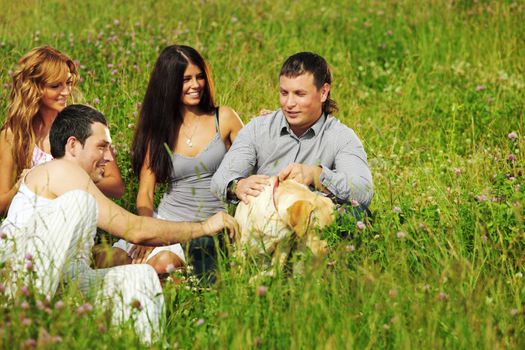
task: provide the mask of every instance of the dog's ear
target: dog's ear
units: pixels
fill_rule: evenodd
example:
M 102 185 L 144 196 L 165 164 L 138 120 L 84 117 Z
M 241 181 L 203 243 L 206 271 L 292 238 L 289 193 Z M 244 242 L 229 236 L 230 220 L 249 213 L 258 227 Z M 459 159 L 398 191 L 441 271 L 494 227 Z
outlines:
M 291 206 L 287 209 L 288 219 L 288 223 L 292 228 L 299 238 L 306 234 L 311 223 L 311 214 L 314 208 L 314 206 L 308 201 L 301 200 L 296 202 Z

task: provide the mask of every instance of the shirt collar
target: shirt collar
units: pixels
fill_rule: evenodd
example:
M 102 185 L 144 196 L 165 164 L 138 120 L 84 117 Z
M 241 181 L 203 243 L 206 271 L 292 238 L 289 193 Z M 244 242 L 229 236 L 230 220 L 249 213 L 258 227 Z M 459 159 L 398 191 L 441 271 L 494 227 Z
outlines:
M 323 126 L 327 118 L 326 114 L 324 112 L 319 119 L 301 136 L 308 136 L 309 134 L 313 134 L 312 136 L 318 135 L 318 134 Z M 281 119 L 281 126 L 280 124 L 281 135 L 285 134 L 293 134 L 293 133 L 287 121 L 283 111 L 281 110 L 280 109 Z

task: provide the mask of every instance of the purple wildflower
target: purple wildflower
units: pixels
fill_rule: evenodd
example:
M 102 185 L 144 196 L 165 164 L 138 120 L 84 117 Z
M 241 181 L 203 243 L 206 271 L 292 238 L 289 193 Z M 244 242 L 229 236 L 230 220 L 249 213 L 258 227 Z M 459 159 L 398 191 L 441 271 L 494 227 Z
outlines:
M 56 310 L 61 310 L 63 309 L 65 304 L 64 303 L 62 300 L 60 300 L 56 302 L 54 307 L 55 307 Z
M 258 286 L 256 294 L 260 297 L 264 297 L 267 293 L 267 287 L 263 285 L 259 285 L 261 286 Z
M 514 131 L 510 132 L 507 136 L 511 141 L 515 141 L 516 140 L 518 136 L 516 132 Z

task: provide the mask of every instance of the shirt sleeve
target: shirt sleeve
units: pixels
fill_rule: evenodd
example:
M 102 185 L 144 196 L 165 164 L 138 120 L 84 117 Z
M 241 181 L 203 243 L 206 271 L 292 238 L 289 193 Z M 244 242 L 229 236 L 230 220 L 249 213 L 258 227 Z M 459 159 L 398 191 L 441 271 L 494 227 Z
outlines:
M 323 169 L 320 178 L 321 183 L 339 200 L 346 202 L 354 199 L 367 208 L 370 205 L 373 194 L 373 186 L 371 173 L 369 168 L 365 151 L 361 142 L 352 131 L 351 139 L 339 149 L 336 153 L 333 170 L 321 164 Z
M 255 130 L 254 122 L 250 122 L 243 128 L 239 132 L 231 147 L 224 157 L 219 167 L 213 176 L 211 182 L 210 190 L 216 197 L 224 201 L 227 199 L 227 188 L 229 183 L 233 180 L 246 177 L 252 174 L 257 162 L 257 154 L 254 142 L 255 138 Z

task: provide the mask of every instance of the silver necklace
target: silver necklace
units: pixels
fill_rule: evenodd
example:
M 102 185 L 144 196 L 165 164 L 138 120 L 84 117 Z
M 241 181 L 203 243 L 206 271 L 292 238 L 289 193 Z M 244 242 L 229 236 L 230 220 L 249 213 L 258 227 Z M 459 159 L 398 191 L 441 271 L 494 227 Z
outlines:
M 200 121 L 200 119 L 198 119 L 198 121 L 194 123 L 195 125 L 190 136 L 185 132 L 184 128 L 182 129 L 181 129 L 183 133 L 186 138 L 185 142 L 188 147 L 192 148 L 193 146 L 193 144 L 192 139 L 196 131 Z

